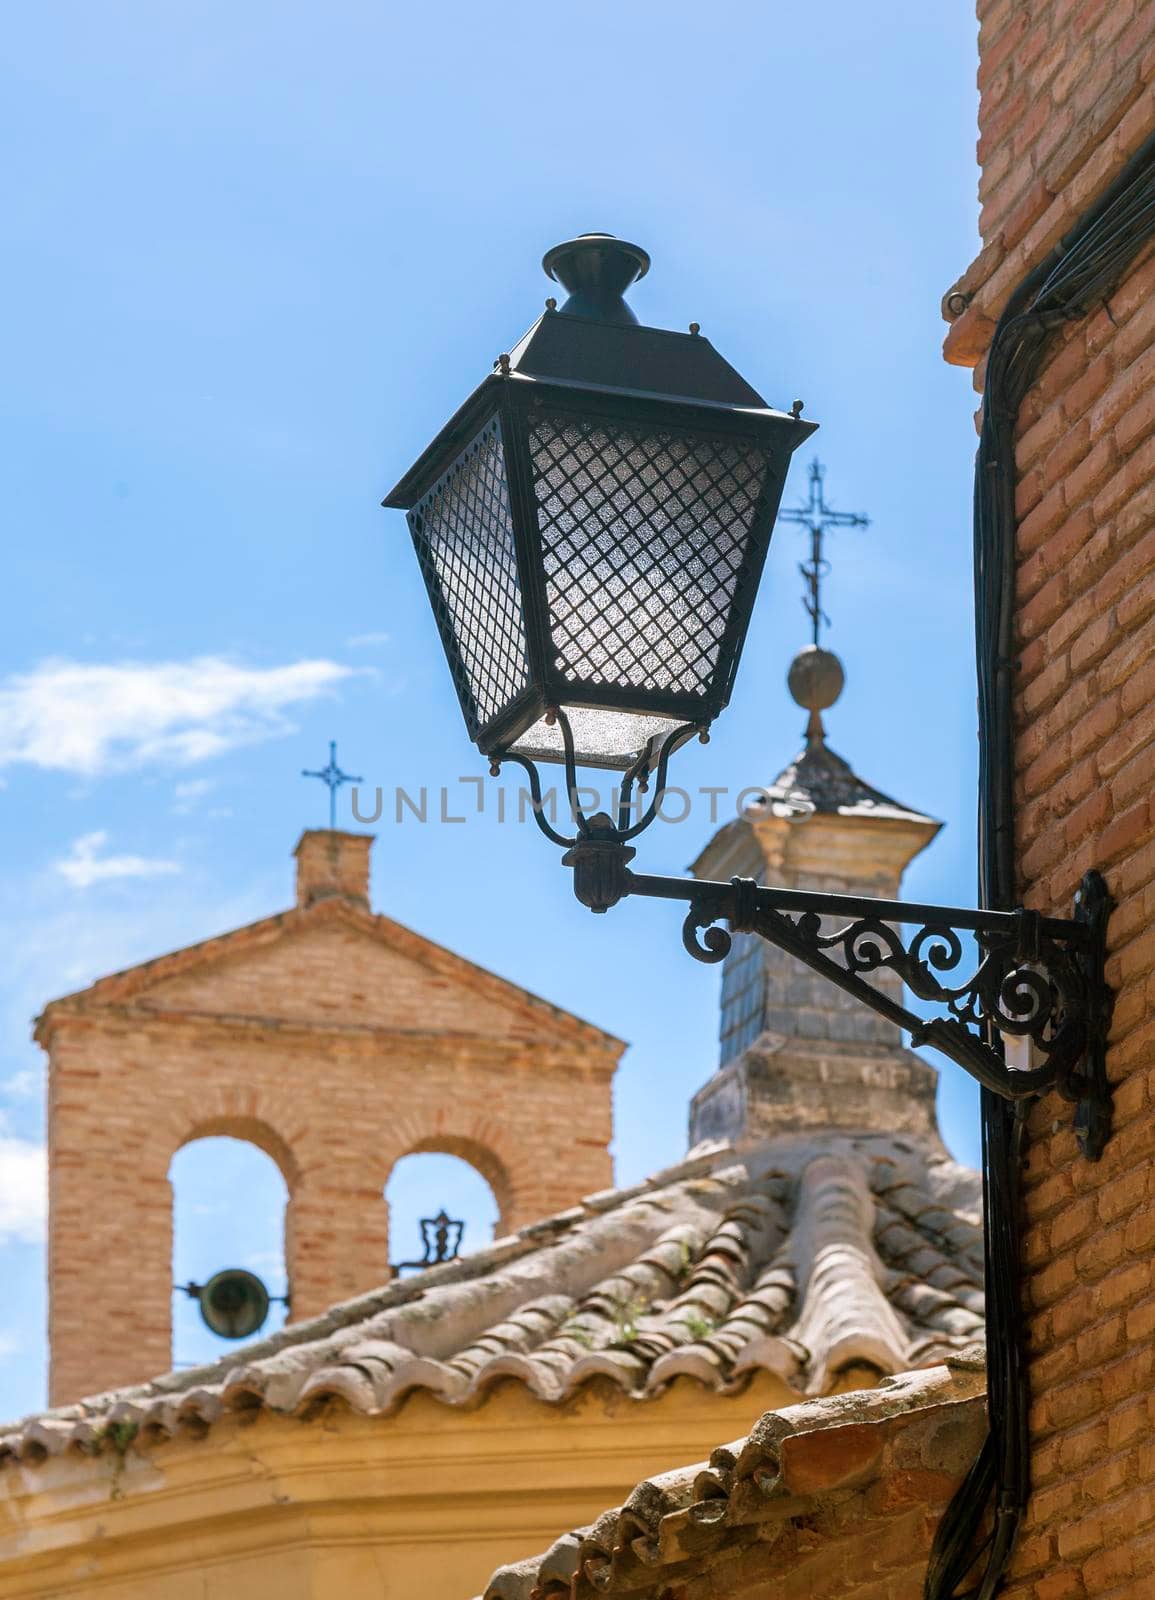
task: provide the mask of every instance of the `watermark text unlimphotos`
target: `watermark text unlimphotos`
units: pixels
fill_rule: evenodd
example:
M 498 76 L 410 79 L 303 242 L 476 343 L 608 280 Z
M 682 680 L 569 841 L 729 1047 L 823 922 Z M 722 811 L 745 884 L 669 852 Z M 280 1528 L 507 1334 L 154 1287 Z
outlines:
M 501 824 L 527 822 L 536 810 L 554 827 L 581 814 L 589 818 L 602 811 L 616 820 L 621 802 L 620 786 L 579 786 L 567 795 L 563 786 L 546 789 L 537 803 L 527 787 L 510 788 L 478 776 L 457 777 L 455 785 L 375 788 L 352 785 L 349 801 L 354 822 L 374 825 L 384 820 L 399 825 L 463 825 L 482 816 Z M 812 806 L 785 800 L 760 785 L 734 790 L 727 786 L 704 786 L 694 789 L 667 785 L 656 798 L 655 818 L 668 824 L 681 824 L 695 817 L 715 825 L 729 814 L 742 815 L 752 806 L 796 819 L 809 813 Z M 655 798 L 651 793 L 631 794 L 627 812 L 632 822 L 640 819 Z

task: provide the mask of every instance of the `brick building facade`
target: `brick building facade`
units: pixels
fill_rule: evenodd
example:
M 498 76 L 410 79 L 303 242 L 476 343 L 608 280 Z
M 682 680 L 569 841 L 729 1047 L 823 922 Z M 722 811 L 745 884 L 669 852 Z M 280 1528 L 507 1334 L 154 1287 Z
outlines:
M 1031 1113 L 1026 1173 L 1025 1293 L 1031 1389 L 1030 1442 L 1033 1491 L 1005 1589 L 1016 1600 L 1146 1597 L 1155 1592 L 1155 1054 L 1155 347 L 1155 254 L 1140 248 L 1105 300 L 1088 304 L 1055 332 L 1016 421 L 1014 803 L 1018 893 L 1028 906 L 1066 916 L 1084 870 L 1102 870 L 1114 897 L 1108 977 L 1117 995 L 1107 1063 L 1115 1095 L 1114 1133 L 1097 1165 L 1078 1155 L 1069 1108 L 1049 1095 Z M 980 0 L 981 254 L 946 298 L 948 361 L 972 367 L 981 393 L 997 324 L 1017 286 L 1078 224 L 1155 132 L 1155 3 L 1151 0 Z
M 388 1276 L 388 1209 L 382 1193 L 394 1163 L 413 1151 L 442 1151 L 462 1157 L 483 1174 L 494 1192 L 505 1231 L 559 1210 L 610 1183 L 611 1086 L 622 1042 L 369 910 L 369 836 L 313 830 L 297 845 L 297 905 L 289 911 L 110 977 L 46 1007 L 35 1034 L 49 1055 L 51 1397 L 54 1404 L 149 1377 L 171 1365 L 172 1195 L 168 1172 L 173 1153 L 196 1137 L 228 1135 L 256 1144 L 276 1161 L 288 1189 L 285 1249 L 294 1320 L 380 1285 Z

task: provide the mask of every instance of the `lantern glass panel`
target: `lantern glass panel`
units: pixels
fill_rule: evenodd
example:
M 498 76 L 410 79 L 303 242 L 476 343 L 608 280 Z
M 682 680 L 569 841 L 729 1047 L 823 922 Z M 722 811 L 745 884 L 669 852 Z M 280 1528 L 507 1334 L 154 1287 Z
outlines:
M 524 610 L 516 559 L 500 420 L 494 416 L 409 513 L 410 528 L 470 733 L 473 737 L 527 687 L 530 679 Z
M 675 719 L 602 710 L 583 706 L 564 706 L 571 729 L 578 764 L 624 770 L 629 767 L 652 738 L 661 741 L 682 723 Z M 560 762 L 564 761 L 564 748 L 560 728 L 555 724 L 551 726 L 542 717 L 512 744 L 514 752 L 537 760 Z
M 722 434 L 713 436 L 559 413 L 536 416 L 529 432 L 546 594 L 549 609 L 554 673 L 585 696 L 607 688 L 626 713 L 661 711 L 654 696 L 714 700 L 728 667 L 721 655 L 759 518 L 771 457 L 751 439 Z

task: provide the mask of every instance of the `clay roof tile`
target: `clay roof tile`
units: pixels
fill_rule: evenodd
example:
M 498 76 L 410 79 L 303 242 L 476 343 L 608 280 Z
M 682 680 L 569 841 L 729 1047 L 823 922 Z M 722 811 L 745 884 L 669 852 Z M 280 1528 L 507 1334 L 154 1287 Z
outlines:
M 177 1431 L 204 1432 L 226 1415 L 269 1411 L 308 1420 L 337 1405 L 384 1418 L 417 1389 L 451 1405 L 480 1405 L 500 1382 L 518 1382 L 543 1403 L 560 1404 L 587 1383 L 611 1382 L 633 1401 L 654 1401 L 677 1376 L 728 1393 L 768 1370 L 804 1395 L 837 1388 L 843 1368 L 866 1362 L 886 1373 L 933 1361 L 971 1341 L 981 1325 L 981 1239 L 974 1178 L 945 1159 L 935 1141 L 824 1135 L 821 1147 L 789 1139 L 740 1156 L 727 1147 L 708 1147 L 643 1185 L 603 1195 L 472 1255 L 400 1280 L 285 1329 L 209 1366 L 164 1374 L 152 1381 L 0 1428 L 0 1459 L 43 1460 L 56 1448 L 86 1448 L 109 1424 L 135 1427 L 134 1449 L 144 1449 Z

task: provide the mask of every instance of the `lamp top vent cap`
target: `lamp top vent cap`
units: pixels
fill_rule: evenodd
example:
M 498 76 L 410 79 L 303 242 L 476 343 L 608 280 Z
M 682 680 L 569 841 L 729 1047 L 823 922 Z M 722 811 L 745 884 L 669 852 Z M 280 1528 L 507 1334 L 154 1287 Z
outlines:
M 547 275 L 565 287 L 569 297 L 559 309 L 561 314 L 612 323 L 634 325 L 639 320 L 623 298 L 625 291 L 649 271 L 650 255 L 642 248 L 606 233 L 592 232 L 554 246 L 543 258 L 542 265 Z

